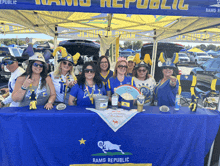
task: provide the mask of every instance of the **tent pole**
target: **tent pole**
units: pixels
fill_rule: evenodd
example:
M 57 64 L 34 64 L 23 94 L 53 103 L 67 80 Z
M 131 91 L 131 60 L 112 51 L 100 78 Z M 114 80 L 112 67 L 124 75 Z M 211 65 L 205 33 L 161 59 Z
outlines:
M 155 37 L 154 40 L 153 46 L 152 57 L 152 63 L 151 70 L 151 74 L 153 77 L 154 79 L 155 72 L 156 62 L 157 48 L 157 41 Z
M 58 48 L 57 47 L 57 36 L 55 36 L 54 39 L 54 49 Z

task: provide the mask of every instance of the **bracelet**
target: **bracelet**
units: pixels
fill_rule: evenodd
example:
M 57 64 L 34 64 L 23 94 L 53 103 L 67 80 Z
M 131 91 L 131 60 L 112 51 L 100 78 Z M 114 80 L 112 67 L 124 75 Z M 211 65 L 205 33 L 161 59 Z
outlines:
M 51 101 L 49 101 L 47 102 L 53 105 L 53 102 Z
M 27 87 L 24 87 L 22 84 L 21 89 L 23 90 L 27 90 Z

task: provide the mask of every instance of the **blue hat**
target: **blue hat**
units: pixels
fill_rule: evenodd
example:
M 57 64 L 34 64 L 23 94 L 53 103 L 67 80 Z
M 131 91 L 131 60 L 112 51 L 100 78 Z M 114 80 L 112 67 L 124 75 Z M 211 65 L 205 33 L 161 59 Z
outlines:
M 161 61 L 162 65 L 161 67 L 160 65 L 161 68 L 166 67 L 171 67 L 175 68 L 176 66 L 175 65 L 178 61 L 179 58 L 178 53 L 174 53 L 174 54 L 173 58 L 166 58 L 165 54 L 163 53 L 165 52 L 161 52 L 160 55 L 159 60 Z
M 73 64 L 74 64 L 72 55 L 71 55 L 67 53 L 67 55 L 68 56 L 59 58 L 57 62 L 64 61 L 68 61 L 72 63 Z

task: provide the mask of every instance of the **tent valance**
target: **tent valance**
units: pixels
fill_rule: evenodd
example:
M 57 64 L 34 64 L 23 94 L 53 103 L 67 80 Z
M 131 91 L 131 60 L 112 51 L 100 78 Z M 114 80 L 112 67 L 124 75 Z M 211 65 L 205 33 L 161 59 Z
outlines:
M 213 0 L 205 1 L 207 0 L 199 0 L 201 1 L 195 0 L 119 0 L 86 0 L 80 1 L 82 0 L 30 0 L 26 1 L 22 0 L 2 0 L 0 3 L 0 9 L 28 10 L 36 10 L 57 11 L 80 12 L 106 13 L 122 13 L 137 14 L 160 15 L 190 16 L 215 17 L 220 17 L 219 10 L 218 10 L 220 6 L 219 1 Z

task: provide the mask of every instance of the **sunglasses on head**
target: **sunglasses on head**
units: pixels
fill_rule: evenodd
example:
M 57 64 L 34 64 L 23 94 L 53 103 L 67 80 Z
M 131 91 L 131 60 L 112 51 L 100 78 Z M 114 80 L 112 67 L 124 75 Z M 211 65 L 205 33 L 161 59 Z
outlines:
M 12 60 L 6 60 L 2 63 L 6 66 L 7 65 L 11 65 L 15 62 Z
M 170 69 L 170 70 L 174 68 L 170 67 L 164 67 L 164 69 Z
M 146 69 L 142 69 L 144 70 L 136 70 L 139 72 L 146 72 Z
M 90 73 L 88 72 L 92 73 L 96 72 L 92 69 L 85 69 L 85 71 L 84 69 L 85 73 Z
M 38 67 L 43 68 L 43 64 L 34 63 L 33 66 L 35 67 L 37 67 L 40 66 Z
M 67 65 L 67 63 L 70 68 L 72 66 L 72 64 L 65 61 L 62 62 L 64 63 L 62 64 Z
M 119 65 L 118 68 L 122 69 L 123 68 L 129 68 L 127 66 Z

